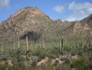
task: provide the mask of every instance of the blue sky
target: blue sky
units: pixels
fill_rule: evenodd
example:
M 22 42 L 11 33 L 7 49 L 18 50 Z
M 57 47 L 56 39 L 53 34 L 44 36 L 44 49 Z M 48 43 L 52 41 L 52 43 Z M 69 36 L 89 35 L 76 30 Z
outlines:
M 92 14 L 92 0 L 0 0 L 0 22 L 4 21 L 6 19 L 11 15 L 14 14 L 14 13 L 22 8 L 30 6 L 36 7 L 38 8 L 43 12 L 50 17 L 55 20 L 56 19 L 66 20 L 71 21 L 80 20 L 89 15 L 90 14 Z

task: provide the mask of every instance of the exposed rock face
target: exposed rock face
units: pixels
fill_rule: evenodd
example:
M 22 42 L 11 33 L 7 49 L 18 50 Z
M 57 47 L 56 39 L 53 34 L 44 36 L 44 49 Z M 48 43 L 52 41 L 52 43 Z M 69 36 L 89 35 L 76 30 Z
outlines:
M 86 23 L 85 22 L 84 29 L 85 30 L 90 30 L 90 28 L 88 24 Z
M 89 25 L 88 23 L 75 22 L 73 28 L 73 34 L 81 35 L 85 34 L 84 35 L 90 34 L 88 35 L 92 35 L 92 29 Z
M 76 22 L 74 26 L 73 32 L 74 34 L 77 33 L 81 33 L 83 31 L 83 27 L 81 23 L 80 22 Z

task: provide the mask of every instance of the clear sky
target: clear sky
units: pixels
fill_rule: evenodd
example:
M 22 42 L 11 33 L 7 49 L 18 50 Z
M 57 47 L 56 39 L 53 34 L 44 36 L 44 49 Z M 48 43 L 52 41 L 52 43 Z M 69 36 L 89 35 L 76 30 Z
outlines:
M 4 21 L 6 19 L 11 15 L 13 14 L 20 9 L 26 7 L 31 6 L 39 8 L 40 10 L 53 19 L 58 19 L 72 21 L 76 20 L 80 20 L 89 15 L 90 14 L 92 14 L 92 0 L 0 0 L 0 22 Z

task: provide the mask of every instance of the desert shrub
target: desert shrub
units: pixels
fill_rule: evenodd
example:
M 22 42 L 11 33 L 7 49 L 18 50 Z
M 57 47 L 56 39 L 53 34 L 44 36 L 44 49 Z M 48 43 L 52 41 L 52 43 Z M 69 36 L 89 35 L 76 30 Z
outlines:
M 74 68 L 78 70 L 88 70 L 89 69 L 86 64 L 86 59 L 84 57 L 80 56 L 75 59 L 72 59 L 71 62 L 71 68 Z

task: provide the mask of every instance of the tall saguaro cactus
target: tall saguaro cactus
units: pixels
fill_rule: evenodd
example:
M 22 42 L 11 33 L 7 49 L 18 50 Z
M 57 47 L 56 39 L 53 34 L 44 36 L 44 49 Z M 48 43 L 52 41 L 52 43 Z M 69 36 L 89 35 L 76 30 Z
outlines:
M 28 45 L 29 47 L 28 43 L 29 45 L 28 40 L 28 36 L 26 36 L 26 51 L 28 51 Z
M 28 46 L 29 48 L 28 36 L 26 36 L 26 62 L 28 58 L 28 48 L 29 50 Z
M 62 49 L 64 45 L 63 34 L 62 32 L 62 35 L 60 39 L 60 52 L 62 52 Z
M 19 37 L 18 38 L 18 48 L 20 48 L 20 44 Z
M 63 36 L 61 40 L 62 46 L 63 47 L 64 46 L 63 41 L 64 41 L 63 38 Z

